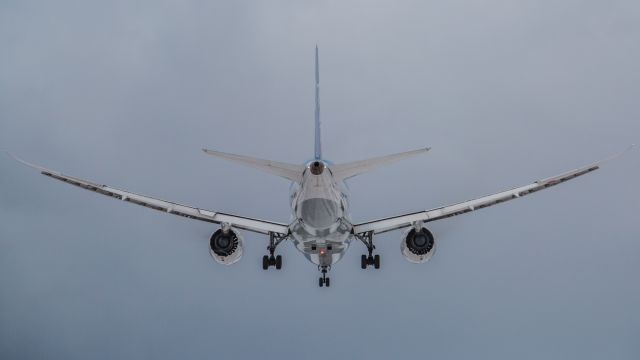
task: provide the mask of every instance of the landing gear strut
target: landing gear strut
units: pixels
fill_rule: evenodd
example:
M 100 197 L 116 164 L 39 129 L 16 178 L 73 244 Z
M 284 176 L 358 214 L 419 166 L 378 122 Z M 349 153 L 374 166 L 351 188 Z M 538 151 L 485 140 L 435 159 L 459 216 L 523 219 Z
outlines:
M 319 278 L 319 287 L 324 287 L 322 286 L 330 287 L 330 278 L 326 276 L 327 273 L 330 268 L 331 267 L 325 266 L 319 266 L 319 268 L 322 274 L 322 277 Z
M 375 269 L 380 269 L 380 255 L 376 254 L 374 257 L 373 252 L 375 248 L 373 244 L 373 231 L 370 231 L 362 234 L 355 235 L 367 248 L 368 252 L 368 256 L 363 254 L 361 257 L 361 268 L 365 270 L 368 266 L 373 265 Z
M 278 234 L 274 233 L 270 233 L 270 243 L 267 248 L 270 254 L 271 255 L 264 255 L 262 259 L 262 264 L 263 270 L 267 270 L 270 266 L 275 266 L 276 269 L 280 270 L 282 266 L 282 259 L 281 255 L 274 256 L 276 247 L 283 241 L 287 238 L 287 235 Z

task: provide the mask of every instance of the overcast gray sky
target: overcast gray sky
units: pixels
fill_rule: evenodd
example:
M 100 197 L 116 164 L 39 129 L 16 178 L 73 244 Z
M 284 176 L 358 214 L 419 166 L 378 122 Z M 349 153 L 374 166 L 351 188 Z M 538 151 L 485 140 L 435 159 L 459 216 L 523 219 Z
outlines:
M 432 152 L 352 180 L 352 214 L 355 222 L 438 206 L 517 186 L 597 160 L 640 141 L 640 3 L 636 1 L 533 0 L 437 1 L 6 1 L 0 2 L 0 146 L 36 163 L 116 187 L 211 209 L 279 221 L 288 221 L 287 181 L 203 155 L 202 147 L 298 163 L 313 155 L 313 53 L 316 42 L 320 48 L 324 155 L 336 163 L 432 145 Z M 263 272 L 260 265 L 267 238 L 247 233 L 245 257 L 233 267 L 218 266 L 208 255 L 208 238 L 216 227 L 124 204 L 46 178 L 0 156 L 0 359 L 156 359 L 255 358 L 274 357 L 303 359 L 356 358 L 628 359 L 640 358 L 640 237 L 639 212 L 640 154 L 637 150 L 590 175 L 520 200 L 431 225 L 439 246 L 431 262 L 417 266 L 404 261 L 399 251 L 399 231 L 376 238 L 383 270 L 360 270 L 358 261 L 365 248 L 356 242 L 331 272 L 331 289 L 317 288 L 317 269 L 287 242 L 278 250 L 284 257 L 284 270 Z

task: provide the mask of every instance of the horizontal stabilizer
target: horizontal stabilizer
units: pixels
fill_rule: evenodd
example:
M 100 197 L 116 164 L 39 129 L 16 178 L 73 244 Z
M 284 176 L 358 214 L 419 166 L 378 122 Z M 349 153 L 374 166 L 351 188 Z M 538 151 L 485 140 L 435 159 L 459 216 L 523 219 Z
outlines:
M 305 168 L 304 165 L 298 165 L 285 163 L 239 155 L 221 152 L 207 149 L 202 149 L 206 154 L 242 164 L 259 169 L 259 170 L 279 176 L 295 182 L 300 182 Z
M 374 158 L 330 166 L 334 176 L 338 180 L 344 180 L 352 177 L 372 170 L 378 167 L 419 154 L 424 153 L 430 150 L 430 148 L 422 148 L 416 150 L 394 154 Z

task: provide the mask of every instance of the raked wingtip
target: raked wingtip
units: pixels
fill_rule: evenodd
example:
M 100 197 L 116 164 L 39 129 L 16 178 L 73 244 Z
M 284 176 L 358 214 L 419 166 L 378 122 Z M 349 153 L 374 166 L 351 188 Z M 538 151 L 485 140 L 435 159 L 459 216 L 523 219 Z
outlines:
M 637 144 L 631 144 L 628 146 L 622 151 L 609 157 L 598 162 L 598 164 L 602 164 L 608 162 L 617 158 L 620 157 L 633 149 L 636 145 Z
M 7 156 L 12 159 L 23 164 L 28 165 L 32 165 L 25 162 L 25 161 L 19 158 L 12 153 L 6 150 L 3 150 L 3 151 L 6 155 Z
M 637 144 L 633 143 L 631 144 L 620 153 L 617 155 L 619 156 L 624 154 L 632 150 L 637 146 L 635 145 Z
M 35 169 L 41 172 L 54 173 L 56 173 L 55 172 L 43 167 L 26 161 L 16 156 L 12 153 L 8 151 L 5 151 L 6 154 L 13 159 L 18 162 L 24 165 L 33 169 Z

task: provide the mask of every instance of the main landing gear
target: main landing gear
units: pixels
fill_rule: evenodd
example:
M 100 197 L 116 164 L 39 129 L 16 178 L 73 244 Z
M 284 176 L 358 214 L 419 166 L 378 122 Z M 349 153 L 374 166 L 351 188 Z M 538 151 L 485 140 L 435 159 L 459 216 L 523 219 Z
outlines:
M 262 266 L 263 270 L 267 270 L 269 267 L 274 266 L 278 270 L 280 270 L 282 266 L 282 256 L 280 255 L 274 256 L 275 250 L 278 245 L 287 238 L 287 236 L 273 233 L 270 233 L 270 243 L 267 248 L 270 254 L 271 255 L 264 255 L 262 259 Z
M 275 265 L 276 269 L 280 270 L 282 266 L 282 259 L 281 255 L 274 256 L 272 253 L 270 256 L 266 255 L 263 256 L 262 263 L 263 270 L 266 270 L 270 267 Z
M 375 269 L 379 269 L 380 267 L 380 255 L 377 254 L 373 257 L 370 253 L 369 256 L 363 254 L 362 256 L 361 254 L 361 268 L 365 270 L 368 266 L 373 265 Z
M 319 279 L 319 287 L 324 287 L 322 286 L 330 287 L 330 278 L 326 276 L 328 271 L 329 269 L 330 271 L 330 267 L 326 266 L 319 266 L 320 272 L 321 270 L 322 275 Z
M 373 252 L 375 248 L 373 244 L 373 230 L 362 234 L 355 235 L 367 248 L 368 252 L 368 256 L 363 254 L 361 257 L 361 268 L 365 269 L 369 266 L 373 265 L 375 269 L 380 269 L 380 255 L 376 254 L 374 257 Z

